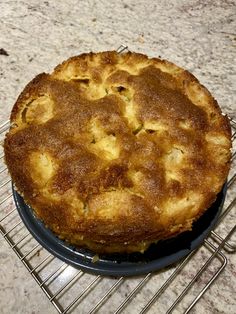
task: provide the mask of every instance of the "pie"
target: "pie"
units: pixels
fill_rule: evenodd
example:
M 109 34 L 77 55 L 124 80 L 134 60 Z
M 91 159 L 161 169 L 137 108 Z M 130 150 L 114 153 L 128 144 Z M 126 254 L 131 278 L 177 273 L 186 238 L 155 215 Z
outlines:
M 226 180 L 229 171 L 231 154 L 231 132 L 228 118 L 223 115 L 216 101 L 192 74 L 168 61 L 132 52 L 120 53 L 109 51 L 97 53 L 86 53 L 71 58 L 56 67 L 51 74 L 40 73 L 26 86 L 13 107 L 10 118 L 11 126 L 4 143 L 5 161 L 17 190 L 34 210 L 37 217 L 60 238 L 78 247 L 86 247 L 97 253 L 119 253 L 144 252 L 152 243 L 175 236 L 185 231 L 191 230 L 193 224 L 213 203 Z

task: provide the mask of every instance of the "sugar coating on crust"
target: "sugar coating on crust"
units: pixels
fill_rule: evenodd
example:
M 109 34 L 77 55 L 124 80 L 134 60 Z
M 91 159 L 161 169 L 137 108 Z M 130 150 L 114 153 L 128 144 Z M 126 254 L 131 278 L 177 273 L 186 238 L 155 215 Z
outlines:
M 174 236 L 186 230 L 191 230 L 192 224 L 212 204 L 226 179 L 229 169 L 231 141 L 230 127 L 227 117 L 223 116 L 217 103 L 206 88 L 202 86 L 194 76 L 185 70 L 167 61 L 148 57 L 144 55 L 130 52 L 122 54 L 112 51 L 107 52 L 83 54 L 69 59 L 56 67 L 52 74 L 41 73 L 27 85 L 14 106 L 11 115 L 11 128 L 5 139 L 4 146 L 6 164 L 17 188 L 47 226 L 62 238 L 76 245 L 88 247 L 98 252 L 122 252 L 143 251 L 153 242 Z

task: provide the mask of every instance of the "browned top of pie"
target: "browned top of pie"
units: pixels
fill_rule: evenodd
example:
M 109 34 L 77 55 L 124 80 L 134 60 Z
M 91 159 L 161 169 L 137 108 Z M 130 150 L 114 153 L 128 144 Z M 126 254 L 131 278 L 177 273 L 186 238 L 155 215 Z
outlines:
M 148 57 L 144 55 L 130 52 L 122 54 L 113 51 L 108 52 L 84 54 L 71 58 L 55 68 L 52 74 L 41 73 L 27 85 L 14 106 L 11 115 L 11 128 L 4 142 L 6 164 L 19 192 L 34 209 L 40 219 L 57 234 L 72 243 L 89 247 L 99 252 L 141 251 L 146 249 L 150 243 L 173 236 L 186 230 L 190 230 L 193 222 L 212 204 L 226 179 L 229 170 L 230 152 L 230 127 L 227 117 L 223 116 L 217 102 L 192 74 L 167 61 Z

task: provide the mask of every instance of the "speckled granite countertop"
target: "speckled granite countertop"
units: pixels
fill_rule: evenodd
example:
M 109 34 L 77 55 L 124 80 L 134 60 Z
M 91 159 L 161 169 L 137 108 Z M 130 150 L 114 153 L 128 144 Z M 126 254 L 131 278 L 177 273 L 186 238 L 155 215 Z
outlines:
M 26 83 L 39 73 L 51 71 L 53 67 L 68 57 L 87 51 L 97 51 L 115 49 L 121 44 L 127 44 L 131 50 L 142 52 L 152 56 L 160 56 L 174 62 L 190 71 L 210 90 L 226 113 L 236 118 L 235 90 L 236 86 L 235 68 L 236 28 L 236 2 L 229 0 L 163 1 L 130 0 L 118 1 L 101 0 L 97 1 L 78 1 L 74 0 L 60 1 L 39 1 L 8 0 L 0 2 L 0 123 L 7 119 L 15 99 Z M 9 248 L 5 241 L 0 236 L 0 313 L 57 313 L 54 309 L 19 260 Z M 235 298 L 236 286 L 236 255 L 226 255 L 230 259 L 227 267 L 216 282 L 204 296 L 192 311 L 192 313 L 236 313 L 236 302 Z M 136 299 L 136 304 L 129 312 L 136 313 L 140 310 L 139 305 L 152 289 L 158 286 L 158 281 L 154 278 L 143 295 Z M 162 305 L 168 303 L 168 299 L 176 293 L 174 289 L 169 289 L 166 294 L 158 303 L 159 310 L 154 306 L 149 313 L 164 313 Z M 191 270 L 185 270 L 183 281 L 191 276 Z M 235 223 L 236 213 L 232 212 L 230 216 L 231 224 Z M 225 235 L 228 229 L 222 224 L 220 232 Z M 203 256 L 199 255 L 196 260 L 196 265 L 200 265 Z M 102 313 L 112 313 L 111 308 L 107 307 Z M 131 281 L 126 283 L 126 290 L 130 291 Z M 179 307 L 177 313 L 183 313 L 183 308 Z M 75 314 L 84 312 L 75 310 Z M 232 198 L 232 191 L 230 191 L 229 198 Z

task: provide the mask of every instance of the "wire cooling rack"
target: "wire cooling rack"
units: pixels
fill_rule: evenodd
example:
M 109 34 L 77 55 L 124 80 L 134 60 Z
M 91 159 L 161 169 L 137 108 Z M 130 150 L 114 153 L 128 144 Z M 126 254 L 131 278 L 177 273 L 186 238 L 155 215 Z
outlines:
M 223 210 L 216 227 L 205 241 L 201 247 L 192 252 L 178 264 L 167 268 L 159 272 L 140 277 L 130 278 L 113 278 L 91 275 L 72 267 L 61 261 L 49 253 L 33 238 L 24 225 L 19 216 L 13 201 L 11 186 L 11 181 L 4 163 L 3 149 L 1 147 L 0 157 L 0 232 L 42 290 L 59 313 L 117 313 L 157 313 L 157 308 L 159 313 L 171 313 L 175 310 L 179 313 L 189 313 L 202 296 L 219 276 L 228 263 L 225 253 L 236 253 L 236 242 L 232 237 L 236 227 L 233 223 L 233 218 L 236 202 L 236 194 L 233 190 L 236 179 L 236 157 L 236 121 L 230 118 L 232 130 L 233 151 L 232 158 L 232 167 L 227 186 L 227 196 Z M 0 141 L 3 142 L 4 136 L 9 127 L 9 120 L 0 125 Z M 127 46 L 120 46 L 118 53 L 126 50 Z

